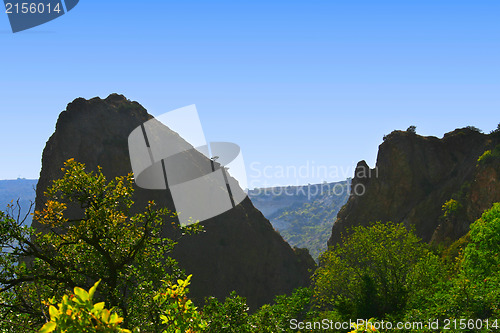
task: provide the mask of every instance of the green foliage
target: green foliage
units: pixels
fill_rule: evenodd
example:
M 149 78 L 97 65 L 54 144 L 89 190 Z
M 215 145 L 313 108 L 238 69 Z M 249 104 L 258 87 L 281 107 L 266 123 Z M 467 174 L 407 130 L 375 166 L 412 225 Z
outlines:
M 385 314 L 395 313 L 405 307 L 411 284 L 409 278 L 419 260 L 425 256 L 428 252 L 425 245 L 410 231 L 401 224 L 388 223 L 384 224 L 378 222 L 368 227 L 354 227 L 349 237 L 344 237 L 342 243 L 324 253 L 320 259 L 320 267 L 314 274 L 314 295 L 317 305 L 324 309 L 335 309 L 347 318 L 365 318 L 373 316 L 379 317 Z
M 99 168 L 96 172 L 87 172 L 83 164 L 68 160 L 62 170 L 64 174 L 62 178 L 54 181 L 46 193 L 47 201 L 44 209 L 34 213 L 34 219 L 45 229 L 45 233 L 38 233 L 5 214 L 0 215 L 0 295 L 5 321 L 19 325 L 39 326 L 46 320 L 41 300 L 53 297 L 59 298 L 76 286 L 89 287 L 101 278 L 99 298 L 117 309 L 117 313 L 124 318 L 123 327 L 145 327 L 149 329 L 161 325 L 159 315 L 160 309 L 156 306 L 152 296 L 160 289 L 163 281 L 184 277 L 182 272 L 168 255 L 173 248 L 175 241 L 161 236 L 161 227 L 166 219 L 172 219 L 174 215 L 165 209 L 157 209 L 152 201 L 140 213 L 132 215 L 128 212 L 132 207 L 132 175 L 117 178 L 108 182 Z M 199 230 L 199 224 L 178 229 L 178 235 L 194 233 Z M 71 207 L 71 220 L 66 212 Z
M 466 128 L 473 131 L 478 133 L 482 133 L 483 131 L 480 129 L 474 126 L 466 126 Z
M 375 319 L 374 318 L 370 318 L 366 324 L 361 324 L 359 325 L 355 323 L 353 323 L 355 329 L 349 332 L 349 333 L 353 333 L 378 332 L 374 327 L 373 322 L 374 324 Z
M 443 204 L 442 208 L 443 212 L 443 216 L 446 218 L 450 218 L 458 213 L 458 212 L 462 207 L 460 203 L 456 200 L 454 199 L 450 199 Z
M 464 254 L 464 269 L 472 276 L 476 276 L 480 278 L 484 278 L 500 272 L 500 203 L 495 203 L 491 209 L 483 213 L 482 217 L 471 225 L 470 236 L 470 242 L 465 249 Z
M 491 131 L 490 134 L 496 134 L 500 133 L 500 123 L 498 124 L 496 129 Z
M 417 285 L 417 292 L 411 294 L 404 316 L 404 321 L 424 321 L 430 318 L 436 318 L 441 320 L 468 319 L 488 319 L 492 322 L 499 317 L 500 291 L 500 203 L 497 203 L 489 210 L 484 213 L 481 218 L 472 224 L 470 232 L 454 245 L 455 249 L 449 249 L 450 252 L 458 252 L 454 263 L 449 260 L 439 261 L 435 258 L 428 257 L 426 261 L 422 261 L 422 268 L 414 271 L 422 272 L 413 279 Z M 463 248 L 463 252 L 455 248 Z M 458 332 L 463 330 L 450 330 Z
M 249 321 L 248 308 L 245 298 L 239 296 L 233 291 L 225 300 L 223 303 L 219 302 L 215 297 L 210 297 L 205 300 L 206 303 L 202 312 L 204 320 L 208 323 L 208 327 L 203 332 L 216 333 L 222 332 L 227 333 L 236 333 L 255 332 L 251 328 Z
M 462 273 L 464 281 L 468 284 L 471 291 L 466 299 L 468 302 L 466 305 L 469 311 L 481 318 L 486 318 L 495 314 L 500 314 L 500 292 L 499 288 L 500 284 L 500 203 L 495 203 L 491 209 L 483 213 L 482 217 L 472 224 L 470 232 L 470 242 L 465 249 L 462 264 Z
M 321 200 L 316 200 L 311 203 L 306 203 L 299 207 L 286 210 L 274 221 L 281 221 L 287 226 L 279 232 L 285 240 L 293 247 L 307 248 L 313 258 L 317 260 L 321 252 L 325 250 L 328 239 L 330 236 L 332 227 L 339 209 L 343 205 L 337 205 L 333 204 L 326 207 Z
M 444 250 L 441 257 L 434 253 L 402 224 L 378 222 L 366 227 L 359 226 L 352 229 L 349 235 L 342 238 L 342 243 L 326 251 L 320 258 L 320 268 L 313 274 L 313 288 L 299 288 L 291 295 L 277 296 L 272 304 L 264 305 L 251 316 L 245 299 L 234 292 L 221 303 L 211 296 L 200 312 L 187 297 L 191 276 L 184 278 L 182 273 L 168 256 L 175 242 L 160 236 L 160 227 L 169 211 L 156 209 L 151 202 L 141 214 L 130 215 L 132 189 L 130 176 L 107 182 L 99 169 L 96 173 L 86 172 L 83 165 L 70 160 L 65 165 L 63 178 L 55 182 L 47 192 L 48 200 L 44 209 L 33 215 L 46 229 L 45 233 L 36 233 L 8 214 L 0 212 L 0 332 L 34 332 L 43 325 L 39 332 L 146 332 L 181 333 L 208 332 L 296 332 L 290 328 L 290 320 L 318 322 L 324 319 L 340 322 L 349 319 L 374 317 L 395 322 L 426 322 L 431 318 L 440 319 L 442 331 L 443 320 L 488 319 L 493 323 L 500 315 L 500 203 L 495 204 L 471 225 L 469 233 Z M 462 211 L 460 194 L 443 204 L 444 219 L 453 219 Z M 81 217 L 69 221 L 67 207 L 81 212 Z M 370 327 L 360 325 L 351 332 L 373 332 Z M 196 233 L 199 226 L 179 230 L 179 234 Z M 303 206 L 309 216 L 318 214 L 312 206 Z M 446 332 L 461 332 L 465 330 L 451 329 Z M 425 327 L 420 332 L 433 331 Z
M 197 332 L 207 327 L 207 323 L 202 319 L 201 315 L 197 310 L 193 303 L 186 296 L 189 291 L 187 287 L 190 284 L 191 274 L 184 280 L 179 279 L 175 285 L 167 281 L 167 288 L 159 292 L 154 298 L 158 305 L 162 310 L 162 314 L 160 316 L 163 326 L 162 328 L 164 333 L 176 333 Z
M 442 258 L 448 266 L 456 271 L 459 267 L 458 263 L 459 264 L 461 260 L 461 256 L 465 248 L 470 242 L 470 233 L 466 234 L 459 239 L 454 242 L 448 247 L 442 251 Z
M 81 288 L 75 286 L 73 295 L 64 295 L 61 302 L 55 306 L 56 302 L 54 298 L 46 303 L 49 307 L 50 321 L 44 324 L 39 333 L 59 332 L 90 333 L 112 333 L 116 332 L 131 333 L 131 331 L 121 328 L 120 324 L 124 321 L 117 313 L 106 309 L 104 302 L 94 304 L 92 299 L 100 281 L 97 281 L 94 285 L 88 292 Z
M 478 159 L 477 161 L 479 165 L 485 164 L 491 160 L 492 160 L 492 151 L 490 150 L 486 150 Z
M 251 316 L 250 321 L 253 328 L 261 333 L 288 332 L 293 332 L 290 328 L 290 320 L 294 319 L 301 320 L 305 319 L 307 315 L 307 312 L 311 305 L 312 291 L 310 288 L 299 288 L 293 292 L 291 296 L 283 295 L 277 296 L 275 299 L 274 304 L 271 305 L 267 304 L 261 307 L 256 313 Z
M 500 159 L 500 144 L 499 144 L 492 150 L 486 150 L 478 159 L 478 165 L 485 165 L 498 160 Z
M 64 295 L 61 302 L 54 306 L 56 302 L 54 298 L 45 303 L 49 308 L 50 320 L 40 329 L 38 333 L 60 332 L 91 333 L 95 332 L 110 333 L 117 332 L 132 333 L 132 331 L 119 327 L 123 320 L 117 313 L 106 309 L 104 302 L 93 304 L 93 297 L 100 281 L 98 281 L 88 292 L 81 288 L 75 286 L 73 295 Z M 178 279 L 177 285 L 165 280 L 166 286 L 159 291 L 152 299 L 161 311 L 160 317 L 162 326 L 155 328 L 155 332 L 172 333 L 188 333 L 199 332 L 208 326 L 202 319 L 201 315 L 187 296 L 191 275 L 185 280 Z M 141 332 L 136 327 L 133 332 Z

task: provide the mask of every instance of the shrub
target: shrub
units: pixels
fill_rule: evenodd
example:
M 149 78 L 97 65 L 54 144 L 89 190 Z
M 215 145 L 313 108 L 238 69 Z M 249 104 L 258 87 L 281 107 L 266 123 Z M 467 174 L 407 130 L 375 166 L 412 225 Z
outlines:
M 356 318 L 379 317 L 385 314 L 398 312 L 405 307 L 410 284 L 408 278 L 415 265 L 428 251 L 426 247 L 415 235 L 412 231 L 408 231 L 402 224 L 384 223 L 379 222 L 367 227 L 358 226 L 352 229 L 352 234 L 348 237 L 343 237 L 343 242 L 325 253 L 320 258 L 320 268 L 315 272 L 313 278 L 315 303 L 322 309 L 335 309 L 347 318 Z
M 164 327 L 163 333 L 173 333 L 196 332 L 200 331 L 207 327 L 207 323 L 202 319 L 201 315 L 197 310 L 193 303 L 186 296 L 189 291 L 187 287 L 190 283 L 191 275 L 184 280 L 178 280 L 176 284 L 171 284 L 168 280 L 167 283 L 168 287 L 164 291 L 160 291 L 154 298 L 158 305 L 162 311 L 160 318 Z
M 254 329 L 258 329 L 260 333 L 288 332 L 290 328 L 290 321 L 294 319 L 301 321 L 305 318 L 311 305 L 312 291 L 310 288 L 298 288 L 290 296 L 282 295 L 276 297 L 272 305 L 267 304 L 261 307 L 256 313 L 251 316 L 250 321 L 251 324 Z
M 239 296 L 233 291 L 225 300 L 223 303 L 219 302 L 215 297 L 210 297 L 206 299 L 206 303 L 202 312 L 203 318 L 209 325 L 205 328 L 205 332 L 216 333 L 222 332 L 229 333 L 238 333 L 253 332 L 249 323 L 248 310 L 249 310 L 244 297 Z
M 499 144 L 492 150 L 487 150 L 477 159 L 478 165 L 485 165 L 500 159 L 500 144 Z
M 61 302 L 55 306 L 55 297 L 46 303 L 49 307 L 50 321 L 44 324 L 39 333 L 59 332 L 86 333 L 112 333 L 116 332 L 127 333 L 131 333 L 131 331 L 121 328 L 120 325 L 124 320 L 115 312 L 105 309 L 105 303 L 102 302 L 94 304 L 92 300 L 100 279 L 88 292 L 81 288 L 75 286 L 73 295 L 64 295 Z
M 413 134 L 416 134 L 416 126 L 412 125 L 408 127 L 406 131 Z
M 466 126 L 466 128 L 470 130 L 478 133 L 482 133 L 483 131 L 480 129 L 474 126 Z
M 158 209 L 152 201 L 145 207 L 139 207 L 137 215 L 129 213 L 133 205 L 133 185 L 132 174 L 107 181 L 100 168 L 95 172 L 87 172 L 84 165 L 71 159 L 65 163 L 62 178 L 54 181 L 45 194 L 47 198 L 45 207 L 34 213 L 34 220 L 41 224 L 45 232 L 39 233 L 8 216 L 0 213 L 0 298 L 2 302 L 0 313 L 5 321 L 19 325 L 41 326 L 46 320 L 39 301 L 53 297 L 61 297 L 75 286 L 90 288 L 97 280 L 102 279 L 98 297 L 112 307 L 116 307 L 117 313 L 124 318 L 123 328 L 140 326 L 150 329 L 161 325 L 158 308 L 153 301 L 153 297 L 162 285 L 162 280 L 172 280 L 185 276 L 169 255 L 175 244 L 174 239 L 164 238 L 161 227 L 175 215 L 166 209 Z M 199 231 L 199 223 L 186 227 L 179 227 L 177 237 Z M 73 212 L 71 221 L 66 209 L 79 210 L 78 215 Z
M 462 208 L 462 206 L 458 201 L 454 199 L 451 199 L 447 201 L 442 205 L 443 214 L 444 218 L 451 218 L 455 216 L 459 213 Z
M 56 305 L 55 297 L 45 303 L 49 308 L 50 321 L 44 324 L 39 333 L 61 332 L 82 333 L 125 333 L 140 332 L 138 327 L 131 331 L 120 327 L 124 319 L 112 310 L 105 309 L 105 302 L 93 304 L 93 297 L 100 280 L 88 291 L 75 286 L 73 295 L 63 295 L 62 302 Z M 189 291 L 188 287 L 191 275 L 185 280 L 178 280 L 176 285 L 167 280 L 166 288 L 162 289 L 153 299 L 162 311 L 160 318 L 163 325 L 159 328 L 155 328 L 155 332 L 170 333 L 189 333 L 199 332 L 208 326 L 191 301 L 186 296 Z

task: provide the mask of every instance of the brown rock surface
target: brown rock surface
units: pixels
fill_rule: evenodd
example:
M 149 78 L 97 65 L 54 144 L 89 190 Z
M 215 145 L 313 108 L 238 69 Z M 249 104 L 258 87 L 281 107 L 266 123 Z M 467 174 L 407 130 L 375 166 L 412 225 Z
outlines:
M 309 270 L 314 264 L 310 256 L 295 252 L 274 230 L 268 220 L 252 205 L 248 198 L 232 210 L 202 222 L 207 232 L 191 237 L 182 238 L 176 248 L 174 255 L 188 274 L 194 274 L 191 286 L 191 297 L 199 301 L 210 294 L 222 300 L 233 290 L 247 298 L 249 306 L 253 309 L 272 300 L 275 295 L 289 293 L 295 288 L 309 284 Z M 95 98 L 88 100 L 79 98 L 68 105 L 66 110 L 61 113 L 57 122 L 55 133 L 49 138 L 43 153 L 41 173 L 37 188 L 36 209 L 40 210 L 44 204 L 43 193 L 51 181 L 62 176 L 61 168 L 67 159 L 72 158 L 86 164 L 88 170 L 95 170 L 99 165 L 108 179 L 128 174 L 131 170 L 128 148 L 128 135 L 138 126 L 152 117 L 140 104 L 128 100 L 123 96 L 114 94 L 105 99 Z M 135 197 L 136 207 L 144 207 L 147 201 L 154 200 L 158 205 L 174 209 L 173 202 L 165 195 L 166 191 L 147 190 L 136 187 Z M 73 208 L 68 210 L 68 215 L 78 215 L 80 210 Z M 168 235 L 172 231 L 168 220 L 164 231 Z M 40 230 L 44 229 L 34 221 L 33 226 Z M 193 157 L 193 164 L 201 156 Z
M 409 132 L 395 131 L 388 135 L 379 147 L 376 168 L 370 170 L 364 161 L 359 163 L 352 185 L 352 193 L 347 203 L 340 211 L 332 230 L 332 235 L 328 244 L 333 245 L 341 241 L 341 235 L 354 226 L 361 225 L 365 226 L 374 221 L 386 221 L 402 222 L 409 226 L 414 226 L 417 233 L 424 241 L 440 243 L 455 240 L 467 233 L 470 224 L 495 202 L 500 201 L 500 162 L 496 160 L 487 165 L 478 165 L 477 160 L 485 150 L 492 149 L 500 142 L 500 133 L 486 135 L 465 127 L 446 134 L 443 138 L 425 137 Z M 451 198 L 458 200 L 462 208 L 453 218 L 443 219 L 442 205 Z

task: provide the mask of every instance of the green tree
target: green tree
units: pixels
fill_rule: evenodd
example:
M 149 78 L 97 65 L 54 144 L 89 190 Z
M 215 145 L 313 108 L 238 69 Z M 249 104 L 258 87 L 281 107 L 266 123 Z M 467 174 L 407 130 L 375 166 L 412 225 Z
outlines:
M 117 313 L 106 309 L 104 302 L 94 304 L 93 297 L 100 281 L 97 281 L 94 285 L 88 292 L 81 288 L 75 286 L 73 295 L 64 295 L 62 299 L 61 303 L 56 304 L 55 297 L 46 303 L 49 307 L 50 320 L 39 330 L 39 333 L 61 332 L 84 333 L 131 333 L 131 330 L 122 329 L 119 325 L 123 322 L 123 318 L 119 317 Z
M 208 323 L 208 327 L 203 332 L 216 333 L 239 333 L 254 332 L 249 323 L 248 307 L 245 298 L 237 295 L 234 291 L 225 300 L 223 303 L 219 302 L 215 297 L 208 297 L 205 301 L 205 305 L 202 312 L 204 320 Z
M 119 315 L 124 318 L 123 328 L 142 326 L 151 329 L 161 325 L 160 312 L 152 297 L 162 284 L 162 280 L 176 279 L 184 276 L 174 260 L 168 256 L 176 242 L 161 235 L 161 227 L 166 218 L 175 215 L 165 209 L 157 209 L 152 201 L 138 214 L 129 214 L 133 204 L 132 174 L 107 181 L 100 168 L 95 172 L 87 172 L 84 165 L 69 159 L 63 169 L 63 178 L 54 181 L 45 194 L 48 200 L 43 210 L 35 212 L 33 218 L 47 228 L 47 232 L 39 233 L 5 214 L 0 214 L 0 300 L 5 322 L 11 327 L 26 325 L 33 327 L 46 321 L 48 314 L 41 301 L 53 297 L 59 298 L 77 286 L 89 288 L 98 280 L 102 280 L 97 298 L 116 308 Z M 68 206 L 81 210 L 81 217 L 69 221 L 66 212 Z M 179 227 L 179 235 L 197 232 L 200 228 L 198 223 L 187 227 Z
M 495 203 L 491 209 L 483 213 L 482 217 L 472 224 L 469 233 L 454 245 L 448 251 L 452 253 L 458 252 L 454 262 L 450 262 L 450 257 L 440 262 L 434 254 L 429 254 L 420 261 L 412 273 L 411 280 L 415 287 L 409 299 L 404 321 L 424 321 L 430 318 L 440 319 L 442 324 L 444 319 L 453 320 L 463 320 L 467 321 L 472 318 L 478 320 L 489 318 L 492 324 L 497 326 L 500 312 L 500 219 L 500 203 Z M 484 327 L 481 332 L 490 331 L 499 327 L 491 326 L 489 330 Z M 463 330 L 453 330 L 449 332 L 462 332 Z
M 173 284 L 169 281 L 166 281 L 167 286 L 158 292 L 154 299 L 162 310 L 162 314 L 160 316 L 163 325 L 162 329 L 164 333 L 176 333 L 199 332 L 208 326 L 207 325 L 206 321 L 202 319 L 201 315 L 197 310 L 192 301 L 187 298 L 187 294 L 189 291 L 188 286 L 190 283 L 191 275 L 184 280 L 177 280 L 177 284 Z
M 275 297 L 274 304 L 267 304 L 263 306 L 255 313 L 250 318 L 250 323 L 253 328 L 261 333 L 288 332 L 295 332 L 290 327 L 290 321 L 293 319 L 300 321 L 304 320 L 308 314 L 309 309 L 311 305 L 312 289 L 308 288 L 298 288 L 290 296 L 286 295 L 280 295 Z
M 462 278 L 470 288 L 470 292 L 463 299 L 466 303 L 467 312 L 479 318 L 486 318 L 500 314 L 500 207 L 500 203 L 495 203 L 492 208 L 484 212 L 481 217 L 470 226 L 470 243 L 465 247 L 462 263 Z
M 409 277 L 417 262 L 428 253 L 426 245 L 421 242 L 413 232 L 408 230 L 401 224 L 388 223 L 384 224 L 379 222 L 367 227 L 358 226 L 352 229 L 352 233 L 347 237 L 343 237 L 342 243 L 327 251 L 320 257 L 320 267 L 313 276 L 315 302 L 322 309 L 335 309 L 346 317 L 359 318 L 380 317 L 385 314 L 395 313 L 404 309 L 411 286 Z

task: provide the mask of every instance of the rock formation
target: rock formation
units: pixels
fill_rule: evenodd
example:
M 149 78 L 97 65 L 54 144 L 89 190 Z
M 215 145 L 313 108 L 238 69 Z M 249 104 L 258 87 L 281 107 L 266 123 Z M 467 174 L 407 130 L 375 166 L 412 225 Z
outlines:
M 193 279 L 190 287 L 191 297 L 201 303 L 204 297 L 212 295 L 220 299 L 226 297 L 233 290 L 246 298 L 251 309 L 271 301 L 275 295 L 288 293 L 297 287 L 307 285 L 309 281 L 310 270 L 314 264 L 310 256 L 300 251 L 295 251 L 276 233 L 267 219 L 253 206 L 248 198 L 233 209 L 213 218 L 202 222 L 206 232 L 193 236 L 182 238 L 177 246 L 173 255 L 188 274 L 193 274 Z M 131 172 L 131 167 L 128 149 L 128 135 L 137 127 L 153 117 L 138 103 L 127 100 L 124 96 L 113 94 L 105 99 L 95 98 L 88 100 L 79 98 L 68 105 L 66 110 L 61 113 L 57 122 L 55 133 L 49 138 L 43 153 L 41 173 L 37 188 L 36 209 L 40 211 L 45 203 L 43 193 L 53 180 L 62 176 L 61 166 L 69 157 L 86 164 L 88 170 L 96 170 L 99 165 L 108 179 L 125 175 Z M 137 207 L 144 207 L 147 201 L 153 200 L 160 206 L 175 209 L 172 200 L 165 195 L 166 191 L 154 190 L 147 190 L 136 187 L 134 197 Z M 69 209 L 68 215 L 79 214 L 78 210 Z M 169 223 L 165 223 L 165 234 L 170 234 Z M 34 222 L 33 226 L 40 230 L 44 227 Z
M 354 226 L 361 225 L 365 226 L 374 221 L 385 221 L 402 222 L 409 226 L 414 226 L 417 234 L 425 241 L 435 243 L 449 243 L 467 233 L 471 223 L 481 216 L 482 212 L 496 202 L 500 201 L 500 163 L 497 157 L 489 163 L 478 163 L 478 158 L 487 150 L 494 149 L 500 142 L 500 133 L 483 134 L 472 128 L 462 128 L 446 134 L 440 139 L 433 137 L 424 137 L 408 131 L 395 131 L 388 135 L 380 146 L 375 169 L 370 169 L 364 161 L 358 163 L 352 183 L 351 197 L 338 214 L 328 244 L 333 245 L 341 241 L 341 235 Z M 450 199 L 458 201 L 458 209 L 449 216 L 444 217 L 442 205 Z

